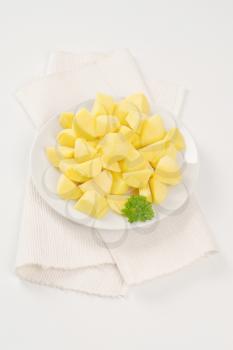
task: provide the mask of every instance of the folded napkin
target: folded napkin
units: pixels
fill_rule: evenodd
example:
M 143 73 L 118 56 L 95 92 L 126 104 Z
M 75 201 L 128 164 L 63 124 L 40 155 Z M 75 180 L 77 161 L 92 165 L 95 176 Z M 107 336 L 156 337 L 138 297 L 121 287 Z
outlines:
M 140 283 L 147 280 L 176 271 L 200 258 L 216 251 L 214 242 L 197 203 L 192 196 L 187 205 L 179 215 L 173 215 L 162 221 L 151 230 L 140 230 L 124 232 L 118 232 L 114 231 L 102 232 L 79 225 L 63 218 L 50 208 L 40 196 L 31 181 L 29 173 L 26 190 L 24 207 L 16 265 L 16 272 L 20 278 L 33 282 L 54 287 L 104 296 L 118 296 L 123 295 L 127 292 L 128 286 Z M 153 88 L 146 84 L 134 59 L 127 50 L 121 50 L 106 54 L 94 54 L 80 55 L 65 53 L 52 54 L 48 64 L 47 75 L 34 81 L 18 91 L 17 98 L 28 114 L 37 128 L 41 127 L 48 119 L 84 101 L 94 97 L 96 92 L 100 91 L 115 96 L 125 96 L 138 91 L 143 92 L 148 96 L 150 100 L 164 106 L 178 116 L 184 97 L 184 89 L 175 85 L 158 82 L 153 82 Z

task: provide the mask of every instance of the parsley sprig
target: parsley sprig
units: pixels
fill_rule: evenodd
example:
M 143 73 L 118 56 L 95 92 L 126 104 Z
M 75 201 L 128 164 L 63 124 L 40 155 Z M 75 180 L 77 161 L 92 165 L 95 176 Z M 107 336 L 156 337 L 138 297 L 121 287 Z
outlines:
M 122 214 L 127 217 L 129 222 L 131 223 L 139 221 L 145 222 L 144 221 L 150 220 L 155 216 L 151 203 L 147 201 L 146 197 L 139 195 L 134 195 L 130 197 L 129 197 L 123 209 L 122 210 Z

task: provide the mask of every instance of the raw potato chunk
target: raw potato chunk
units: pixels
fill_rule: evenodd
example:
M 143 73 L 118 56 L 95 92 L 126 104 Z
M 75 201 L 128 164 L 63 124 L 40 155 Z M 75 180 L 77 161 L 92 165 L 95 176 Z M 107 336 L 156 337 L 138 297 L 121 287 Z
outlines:
M 130 140 L 134 134 L 134 131 L 132 129 L 125 125 L 122 125 L 120 128 L 119 133 L 123 135 L 127 140 Z
M 65 113 L 61 113 L 59 118 L 59 122 L 62 128 L 72 128 L 73 119 L 74 117 L 74 113 L 72 112 L 63 112 Z
M 76 136 L 73 130 L 71 129 L 65 129 L 61 131 L 60 131 L 57 136 L 57 141 L 61 146 L 72 147 L 70 148 L 74 147 Z
M 84 162 L 93 158 L 96 154 L 96 149 L 89 144 L 86 140 L 78 138 L 75 142 L 75 153 L 74 151 L 75 158 L 77 161 L 78 162 Z
M 77 168 L 79 164 L 73 159 L 67 159 L 69 160 L 64 160 L 60 161 L 59 166 L 59 168 L 63 174 L 64 173 L 70 180 L 77 182 L 82 183 L 88 180 L 88 177 L 86 177 L 80 174 L 79 169 Z
M 151 191 L 149 185 L 144 186 L 146 187 L 139 188 L 139 195 L 146 197 L 147 201 L 152 202 L 152 196 Z
M 122 210 L 124 207 L 129 197 L 130 196 L 124 195 L 110 195 L 107 197 L 107 201 L 109 205 L 112 210 L 119 214 L 122 214 Z
M 152 170 L 150 169 L 146 169 L 144 170 L 140 170 L 132 172 L 124 173 L 123 174 L 123 178 L 128 185 L 135 188 L 140 188 L 145 187 L 148 183 L 149 179 L 152 174 Z
M 86 191 L 81 197 L 75 205 L 75 209 L 80 211 L 90 216 L 97 218 L 102 218 L 107 212 L 109 208 L 108 204 L 106 199 L 97 192 L 95 191 Z
M 81 175 L 88 178 L 91 178 L 96 176 L 101 172 L 102 166 L 101 158 L 100 157 L 81 163 L 77 164 L 75 167 L 77 171 Z
M 95 134 L 96 132 L 96 137 L 102 137 L 108 133 L 117 131 L 120 127 L 120 123 L 117 117 L 106 115 L 100 115 L 96 117 L 96 121 L 95 128 L 96 126 Z
M 112 97 L 110 96 L 98 93 L 96 96 L 96 99 L 93 107 L 92 112 L 94 116 L 105 115 L 113 115 L 114 110 L 115 108 L 115 104 Z
M 127 101 L 131 103 L 136 106 L 139 111 L 144 114 L 149 114 L 150 110 L 150 107 L 147 99 L 145 95 L 141 93 L 137 93 L 139 94 L 134 94 L 127 97 L 126 100 Z
M 130 141 L 135 148 L 137 149 L 141 147 L 141 140 L 139 135 L 135 133 L 131 138 Z
M 111 164 L 121 160 L 124 159 L 128 151 L 128 143 L 124 138 L 123 136 L 118 133 L 109 133 L 104 139 L 102 144 L 101 147 L 103 151 L 103 155 L 105 156 L 105 161 L 109 164 Z
M 165 199 L 167 195 L 168 190 L 167 186 L 159 181 L 155 173 L 150 180 L 150 182 L 149 182 L 152 195 L 153 201 L 154 203 L 158 204 L 162 203 Z
M 142 155 L 139 155 L 139 157 L 132 161 L 126 159 L 120 162 L 121 168 L 123 173 L 124 172 L 129 172 L 151 168 L 148 162 L 148 161 L 145 160 Z
M 155 172 L 158 179 L 159 180 L 163 183 L 171 185 L 175 185 L 179 183 L 181 180 L 181 175 L 180 171 L 179 166 L 175 159 L 169 156 L 163 156 L 159 161 L 156 168 Z
M 125 181 L 123 180 L 122 175 L 123 174 L 114 173 L 112 174 L 113 178 L 113 179 L 111 191 L 112 194 L 119 195 L 127 193 L 129 189 L 129 187 Z
M 94 190 L 99 193 L 103 195 L 108 194 L 110 193 L 112 185 L 112 173 L 105 170 L 101 172 L 101 173 L 91 180 L 88 181 L 81 185 L 80 184 L 80 189 L 84 192 L 91 190 Z
M 134 130 L 135 132 L 139 131 L 142 125 L 142 118 L 141 114 L 137 111 L 133 111 L 129 112 L 126 118 L 126 120 L 130 128 Z
M 71 147 L 62 146 L 58 146 L 57 148 L 57 152 L 60 157 L 64 159 L 68 159 L 73 158 L 74 154 L 74 149 Z
M 60 197 L 67 200 L 77 199 L 81 197 L 82 193 L 82 192 L 77 185 L 64 175 L 62 174 L 59 179 L 58 181 L 57 188 L 57 192 Z
M 144 122 L 141 134 L 141 146 L 145 146 L 149 144 L 154 143 L 161 140 L 165 135 L 165 130 L 163 122 L 161 117 L 159 116 L 152 116 L 144 121 Z
M 175 146 L 178 151 L 181 151 L 185 149 L 185 143 L 183 135 L 181 133 L 178 128 L 173 128 L 171 129 L 170 129 L 165 137 L 165 139 L 172 142 Z
M 171 157 L 176 161 L 177 151 L 174 145 L 172 144 L 168 144 L 164 149 L 155 153 L 154 156 L 150 162 L 155 169 L 160 159 L 166 155 L 170 156 Z
M 56 147 L 47 147 L 46 150 L 46 154 L 49 161 L 54 167 L 59 167 L 59 162 L 60 164 L 61 159 L 57 153 L 56 149 L 54 148 Z
M 83 138 L 90 141 L 95 139 L 95 120 L 91 113 L 86 109 L 82 108 L 76 115 L 74 118 L 73 122 L 73 126 L 72 126 L 75 132 L 77 137 Z
M 102 157 L 102 167 L 107 170 L 109 170 L 115 172 L 121 172 L 121 169 L 119 163 L 117 162 L 109 164 L 105 158 L 107 157 L 103 156 Z
M 127 115 L 132 111 L 135 112 L 139 111 L 138 110 L 135 105 L 128 101 L 124 100 L 118 102 L 116 106 L 114 111 L 114 115 L 118 117 L 121 124 L 123 125 L 127 125 L 126 119 Z

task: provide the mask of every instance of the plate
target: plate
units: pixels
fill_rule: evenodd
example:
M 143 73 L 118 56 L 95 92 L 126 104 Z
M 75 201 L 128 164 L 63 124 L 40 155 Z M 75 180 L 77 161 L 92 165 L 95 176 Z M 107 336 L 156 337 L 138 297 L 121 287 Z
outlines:
M 45 152 L 45 148 L 55 144 L 56 136 L 61 129 L 58 122 L 58 116 L 51 118 L 40 130 L 36 137 L 31 150 L 30 161 L 32 180 L 37 190 L 46 203 L 58 213 L 67 219 L 79 224 L 87 226 L 95 229 L 106 230 L 114 230 L 137 229 L 152 227 L 161 220 L 171 215 L 178 215 L 187 202 L 189 197 L 192 192 L 194 183 L 197 178 L 199 170 L 198 152 L 193 138 L 184 125 L 176 122 L 172 114 L 162 107 L 152 107 L 153 114 L 157 113 L 161 115 L 164 121 L 165 127 L 170 128 L 176 126 L 180 129 L 185 139 L 186 145 L 186 150 L 180 154 L 178 160 L 181 166 L 183 179 L 181 184 L 169 188 L 169 193 L 166 200 L 160 205 L 153 205 L 156 215 L 153 219 L 149 221 L 130 224 L 125 217 L 111 211 L 102 219 L 98 219 L 92 218 L 74 209 L 75 200 L 66 201 L 59 198 L 56 193 L 56 185 L 60 172 L 52 167 L 48 161 Z M 82 107 L 91 108 L 94 100 L 89 100 L 73 108 L 69 109 L 75 112 Z

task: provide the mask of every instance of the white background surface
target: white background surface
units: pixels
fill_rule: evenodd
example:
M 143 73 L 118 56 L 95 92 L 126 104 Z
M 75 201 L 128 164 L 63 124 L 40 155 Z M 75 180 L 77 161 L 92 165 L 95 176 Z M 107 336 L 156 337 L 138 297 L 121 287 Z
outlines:
M 233 222 L 232 218 L 233 172 L 233 136 L 233 1 L 202 0 L 119 1 L 64 1 L 22 1 L 1 0 L 0 21 L 0 112 L 1 116 L 0 141 L 1 150 L 0 197 L 1 228 L 0 233 L 0 348 L 6 350 L 69 349 L 180 349 L 218 349 L 229 350 L 233 348 Z M 184 121 L 198 142 L 201 159 L 201 172 L 197 190 L 198 197 L 207 219 L 214 232 L 220 251 L 219 255 L 201 261 L 172 276 L 160 279 L 132 289 L 127 299 L 104 299 L 40 287 L 21 282 L 13 275 L 25 180 L 28 164 L 29 150 L 34 134 L 33 129 L 12 95 L 16 89 L 26 82 L 42 73 L 50 52 L 56 49 L 80 52 L 114 49 L 128 46 L 139 62 L 146 77 L 152 79 L 162 79 L 180 83 L 188 87 L 190 91 L 184 114 Z

